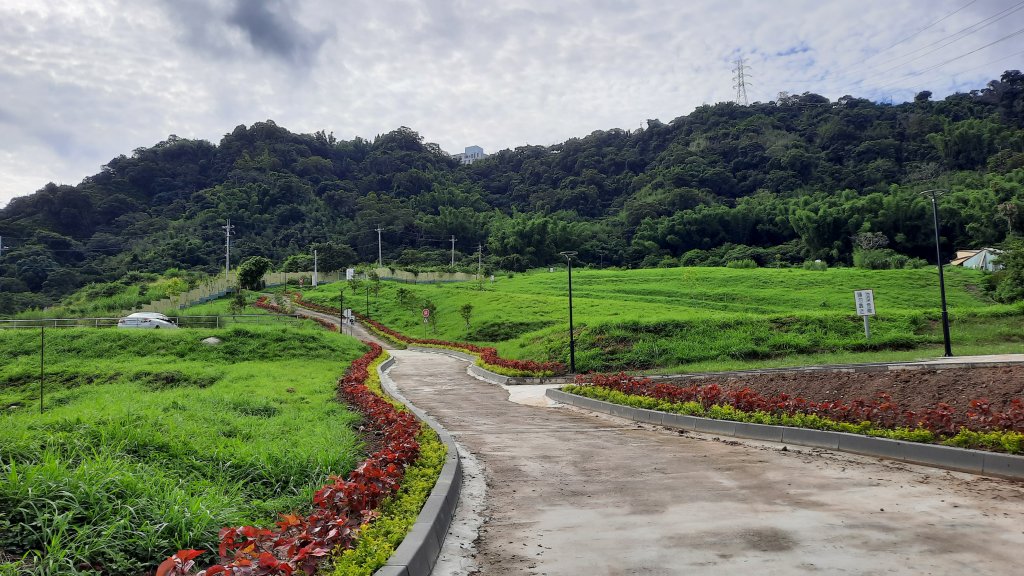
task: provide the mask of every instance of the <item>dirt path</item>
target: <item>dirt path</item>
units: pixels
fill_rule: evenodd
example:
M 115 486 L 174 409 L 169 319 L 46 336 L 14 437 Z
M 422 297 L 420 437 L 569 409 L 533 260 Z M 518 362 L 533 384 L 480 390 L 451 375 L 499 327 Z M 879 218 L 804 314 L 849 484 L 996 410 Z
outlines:
M 505 390 L 466 375 L 466 362 L 435 354 L 395 351 L 398 363 L 389 373 L 405 396 L 440 421 L 482 463 L 487 485 L 486 518 L 476 543 L 475 565 L 485 575 L 529 574 L 572 575 L 735 573 L 780 574 L 1020 574 L 1024 544 L 1024 484 L 815 450 L 785 450 L 780 445 L 716 440 L 706 436 L 686 435 L 568 409 L 532 407 L 509 402 Z

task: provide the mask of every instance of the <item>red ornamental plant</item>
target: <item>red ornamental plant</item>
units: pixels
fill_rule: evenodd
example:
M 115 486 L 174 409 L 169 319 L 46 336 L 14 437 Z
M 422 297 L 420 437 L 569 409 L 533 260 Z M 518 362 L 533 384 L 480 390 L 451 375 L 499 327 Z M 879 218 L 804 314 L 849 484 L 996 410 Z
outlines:
M 274 528 L 260 528 L 249 526 L 223 528 L 220 532 L 219 563 L 198 572 L 196 576 L 255 576 L 313 574 L 321 560 L 337 547 L 352 547 L 360 526 L 376 518 L 379 505 L 397 490 L 405 470 L 420 454 L 416 438 L 421 426 L 409 412 L 400 412 L 365 386 L 371 363 L 382 353 L 378 344 L 368 343 L 371 350 L 351 364 L 345 375 L 339 382 L 339 389 L 348 402 L 365 415 L 368 429 L 381 435 L 383 447 L 358 466 L 347 478 L 335 477 L 315 494 L 312 512 L 307 516 L 284 514 Z M 183 549 L 162 564 L 157 576 L 186 576 L 192 574 L 193 559 L 201 552 Z
M 878 427 L 889 428 L 904 426 L 924 428 L 936 434 L 952 435 L 962 428 L 977 431 L 1007 431 L 1024 432 L 1024 399 L 1014 399 L 1005 411 L 994 413 L 988 400 L 983 398 L 971 402 L 972 409 L 965 414 L 959 414 L 949 404 L 941 403 L 932 408 L 916 412 L 901 409 L 887 393 L 879 393 L 874 400 L 830 401 L 817 402 L 784 394 L 773 397 L 765 397 L 749 388 L 723 392 L 718 384 L 682 386 L 656 382 L 646 378 L 637 378 L 620 373 L 584 375 L 577 377 L 576 384 L 598 386 L 627 394 L 644 396 L 671 402 L 698 402 L 706 409 L 715 404 L 727 405 L 745 412 L 761 412 L 790 415 L 803 414 L 816 415 L 836 421 L 857 424 L 867 421 Z
M 486 364 L 503 368 L 533 373 L 565 374 L 566 369 L 563 363 L 557 362 L 540 362 L 529 360 L 504 359 L 499 356 L 495 348 L 478 346 L 473 344 L 432 339 L 424 339 L 409 337 L 388 327 L 381 323 L 354 312 L 359 321 L 398 341 L 410 344 L 420 344 L 445 347 L 464 351 L 479 355 L 482 361 Z M 304 307 L 316 311 L 334 315 L 338 314 L 338 309 L 302 300 L 302 293 L 295 292 L 293 296 L 294 301 Z

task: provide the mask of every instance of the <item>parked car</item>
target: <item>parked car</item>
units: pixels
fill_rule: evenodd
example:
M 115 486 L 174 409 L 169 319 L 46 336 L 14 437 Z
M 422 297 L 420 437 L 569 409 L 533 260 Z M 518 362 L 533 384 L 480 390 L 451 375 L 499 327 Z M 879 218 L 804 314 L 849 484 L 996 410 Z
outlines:
M 138 312 L 119 319 L 117 326 L 119 328 L 133 328 L 156 329 L 166 328 L 175 329 L 180 328 L 164 314 L 152 312 Z

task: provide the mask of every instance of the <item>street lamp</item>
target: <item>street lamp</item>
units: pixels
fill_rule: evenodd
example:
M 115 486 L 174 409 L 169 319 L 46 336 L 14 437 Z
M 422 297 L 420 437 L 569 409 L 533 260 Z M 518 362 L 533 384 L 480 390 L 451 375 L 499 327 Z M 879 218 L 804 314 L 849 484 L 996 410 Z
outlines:
M 571 278 L 572 268 L 571 262 L 573 257 L 578 253 L 574 251 L 563 251 L 558 254 L 565 256 L 568 264 L 568 284 L 569 306 L 569 325 L 570 347 L 570 373 L 575 373 L 575 349 L 574 334 L 573 317 L 572 294 L 572 282 Z
M 941 302 L 941 312 L 944 343 L 944 357 L 952 357 L 948 317 L 945 290 L 944 285 L 943 266 L 939 241 L 939 224 L 936 192 L 948 192 L 948 189 L 932 189 L 921 192 L 930 196 L 933 210 L 933 217 L 935 240 L 939 278 Z

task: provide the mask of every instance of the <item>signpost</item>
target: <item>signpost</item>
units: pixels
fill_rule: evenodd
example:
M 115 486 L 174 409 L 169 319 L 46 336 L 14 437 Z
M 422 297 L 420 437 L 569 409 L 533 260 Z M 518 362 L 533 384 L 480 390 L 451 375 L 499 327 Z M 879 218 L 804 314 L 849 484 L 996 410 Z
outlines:
M 875 309 L 872 290 L 858 290 L 854 292 L 857 314 L 863 318 L 866 339 L 870 339 L 869 316 L 875 316 Z
M 423 320 L 424 328 L 424 337 L 426 337 L 427 324 L 429 320 L 430 314 L 430 309 L 425 307 L 422 311 Z

